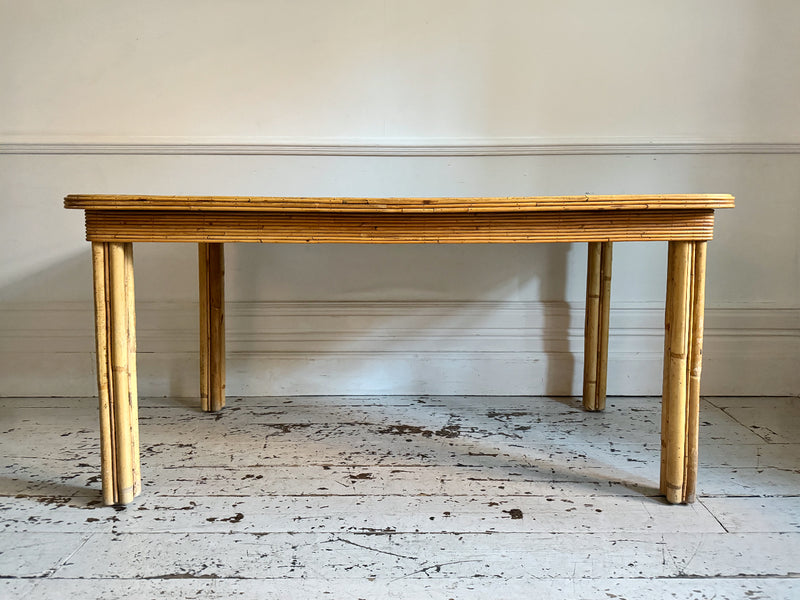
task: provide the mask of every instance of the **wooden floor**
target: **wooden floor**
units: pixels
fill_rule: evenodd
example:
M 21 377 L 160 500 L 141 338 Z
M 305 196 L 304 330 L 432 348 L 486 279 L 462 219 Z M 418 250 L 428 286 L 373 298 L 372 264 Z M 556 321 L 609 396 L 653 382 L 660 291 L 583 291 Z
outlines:
M 294 397 L 232 399 L 221 414 L 201 414 L 195 402 L 182 399 L 143 400 L 140 408 L 144 494 L 125 510 L 100 506 L 97 412 L 94 399 L 0 399 L 0 598 L 62 599 L 67 598 L 400 598 L 407 599 L 448 598 L 718 598 L 800 598 L 800 400 L 763 398 L 705 399 L 701 408 L 701 464 L 697 504 L 671 507 L 658 495 L 660 407 L 658 399 L 610 398 L 606 413 L 583 413 L 576 399 L 475 397 Z

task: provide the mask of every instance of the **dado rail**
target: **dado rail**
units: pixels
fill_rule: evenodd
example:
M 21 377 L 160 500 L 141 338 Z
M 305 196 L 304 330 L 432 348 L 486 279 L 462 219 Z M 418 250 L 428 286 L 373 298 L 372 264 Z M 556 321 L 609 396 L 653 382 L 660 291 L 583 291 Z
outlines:
M 106 504 L 128 504 L 140 491 L 133 259 L 133 242 L 191 242 L 199 245 L 201 397 L 204 411 L 219 411 L 225 404 L 224 268 L 223 243 L 236 242 L 299 243 L 503 243 L 589 242 L 585 336 L 583 403 L 587 410 L 603 410 L 605 403 L 612 241 L 668 241 L 662 417 L 661 489 L 670 503 L 694 502 L 697 468 L 699 390 L 702 354 L 706 243 L 712 239 L 715 209 L 734 207 L 732 195 L 689 194 L 685 195 L 441 198 L 327 198 L 70 195 L 65 198 L 65 208 L 85 210 L 86 238 L 92 245 L 101 436 L 103 497 Z

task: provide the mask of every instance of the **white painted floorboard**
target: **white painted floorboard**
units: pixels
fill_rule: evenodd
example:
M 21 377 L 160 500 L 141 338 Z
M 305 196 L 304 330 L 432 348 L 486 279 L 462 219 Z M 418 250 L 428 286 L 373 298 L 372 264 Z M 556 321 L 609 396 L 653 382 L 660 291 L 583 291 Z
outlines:
M 800 401 L 796 398 L 717 398 L 703 400 L 698 503 L 671 507 L 658 495 L 660 404 L 657 398 L 611 398 L 605 413 L 584 413 L 576 399 L 501 397 L 292 397 L 229 399 L 229 406 L 219 414 L 203 414 L 187 399 L 146 399 L 140 409 L 144 493 L 124 510 L 101 506 L 95 399 L 0 399 L 0 598 L 60 599 L 65 598 L 405 598 L 698 598 L 800 599 Z

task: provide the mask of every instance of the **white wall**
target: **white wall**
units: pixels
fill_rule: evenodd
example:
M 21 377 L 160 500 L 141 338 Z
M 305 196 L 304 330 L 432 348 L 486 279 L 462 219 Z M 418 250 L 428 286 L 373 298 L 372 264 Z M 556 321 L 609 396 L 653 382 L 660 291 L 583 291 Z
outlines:
M 571 1 L 356 1 L 65 3 L 50 0 L 26 3 L 0 1 L 0 384 L 0 395 L 94 394 L 90 262 L 80 214 L 60 208 L 66 193 L 254 194 L 259 195 L 529 195 L 585 193 L 727 192 L 737 195 L 737 209 L 718 214 L 716 239 L 710 247 L 704 394 L 800 394 L 800 126 L 800 35 L 800 2 L 754 0 L 655 3 Z M 228 245 L 229 394 L 337 393 L 440 393 L 579 394 L 585 247 L 578 245 L 401 247 Z M 191 245 L 136 246 L 140 391 L 148 395 L 196 395 L 196 256 Z M 609 393 L 659 394 L 665 257 L 663 245 L 617 244 L 615 255 Z
M 797 120 L 800 6 L 793 0 L 675 0 L 668 2 L 565 0 L 337 0 L 210 1 L 184 0 L 120 3 L 4 0 L 0 34 L 3 61 L 2 134 L 9 139 L 82 139 L 146 137 L 222 138 L 235 140 L 413 140 L 598 139 L 656 139 L 800 142 Z

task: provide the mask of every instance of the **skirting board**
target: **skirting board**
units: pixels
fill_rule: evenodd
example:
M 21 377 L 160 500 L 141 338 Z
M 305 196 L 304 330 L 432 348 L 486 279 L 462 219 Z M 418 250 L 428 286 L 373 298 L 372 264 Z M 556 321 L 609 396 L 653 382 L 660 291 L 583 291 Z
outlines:
M 530 302 L 235 302 L 227 304 L 227 395 L 424 394 L 579 395 L 581 391 L 583 306 L 578 304 Z M 49 303 L 38 305 L 4 305 L 0 311 L 0 396 L 90 396 L 95 394 L 92 309 L 82 303 Z M 707 311 L 702 394 L 707 395 L 800 395 L 800 309 L 708 307 Z M 141 303 L 137 306 L 139 391 L 142 396 L 194 396 L 198 395 L 197 305 L 192 303 Z M 611 308 L 608 390 L 610 395 L 660 395 L 664 307 L 638 304 Z

